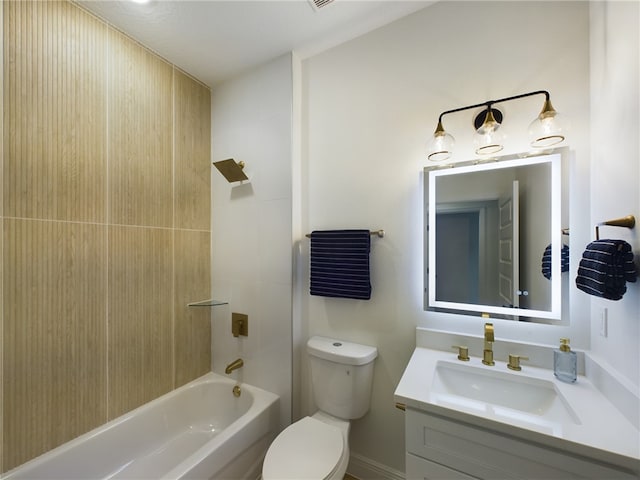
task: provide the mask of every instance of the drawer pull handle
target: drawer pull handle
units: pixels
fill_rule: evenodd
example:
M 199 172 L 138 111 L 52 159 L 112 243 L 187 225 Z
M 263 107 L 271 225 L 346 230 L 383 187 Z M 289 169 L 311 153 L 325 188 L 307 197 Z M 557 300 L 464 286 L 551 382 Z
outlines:
M 395 405 L 396 408 L 403 411 L 406 411 L 406 405 L 402 403 L 396 402 Z

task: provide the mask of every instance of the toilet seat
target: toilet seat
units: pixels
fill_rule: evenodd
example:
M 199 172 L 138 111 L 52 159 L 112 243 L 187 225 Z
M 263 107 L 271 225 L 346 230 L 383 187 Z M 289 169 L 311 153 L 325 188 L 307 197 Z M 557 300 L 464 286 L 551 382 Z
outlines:
M 298 480 L 309 479 L 324 479 L 330 476 L 338 466 L 344 451 L 344 438 L 340 429 L 310 417 L 306 417 L 291 425 L 279 434 L 267 451 L 263 466 L 263 480 L 292 479 Z

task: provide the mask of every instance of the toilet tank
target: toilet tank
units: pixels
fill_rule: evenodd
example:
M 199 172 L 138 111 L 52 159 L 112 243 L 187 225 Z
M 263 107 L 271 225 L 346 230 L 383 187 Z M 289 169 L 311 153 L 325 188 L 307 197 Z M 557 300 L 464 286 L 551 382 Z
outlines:
M 369 409 L 372 385 L 374 360 L 377 356 L 377 349 L 373 347 L 324 337 L 314 336 L 309 339 L 307 346 L 310 362 L 310 367 L 314 400 L 320 410 L 342 419 L 356 419 L 365 415 Z

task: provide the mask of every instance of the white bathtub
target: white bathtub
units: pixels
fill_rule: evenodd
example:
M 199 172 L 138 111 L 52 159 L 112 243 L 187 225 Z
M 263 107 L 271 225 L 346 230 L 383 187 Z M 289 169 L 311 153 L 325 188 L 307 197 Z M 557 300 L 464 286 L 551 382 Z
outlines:
M 275 436 L 278 423 L 278 395 L 245 384 L 241 384 L 242 394 L 236 398 L 231 391 L 236 383 L 215 373 L 210 373 L 98 428 L 52 450 L 8 472 L 2 479 L 63 479 L 67 480 L 114 479 L 254 479 L 259 477 L 263 458 L 269 445 Z

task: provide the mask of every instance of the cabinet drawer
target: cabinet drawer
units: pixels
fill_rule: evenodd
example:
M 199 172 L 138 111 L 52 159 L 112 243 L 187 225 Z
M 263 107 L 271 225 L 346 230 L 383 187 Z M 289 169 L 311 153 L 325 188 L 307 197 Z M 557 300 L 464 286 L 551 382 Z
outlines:
M 406 453 L 406 480 L 477 480 L 476 478 L 430 461 L 412 454 Z
M 573 478 L 598 479 L 638 479 L 635 475 L 612 466 L 549 448 L 471 425 L 407 408 L 405 417 L 407 442 L 407 452 L 452 469 L 482 479 L 519 478 L 553 479 L 564 480 Z

